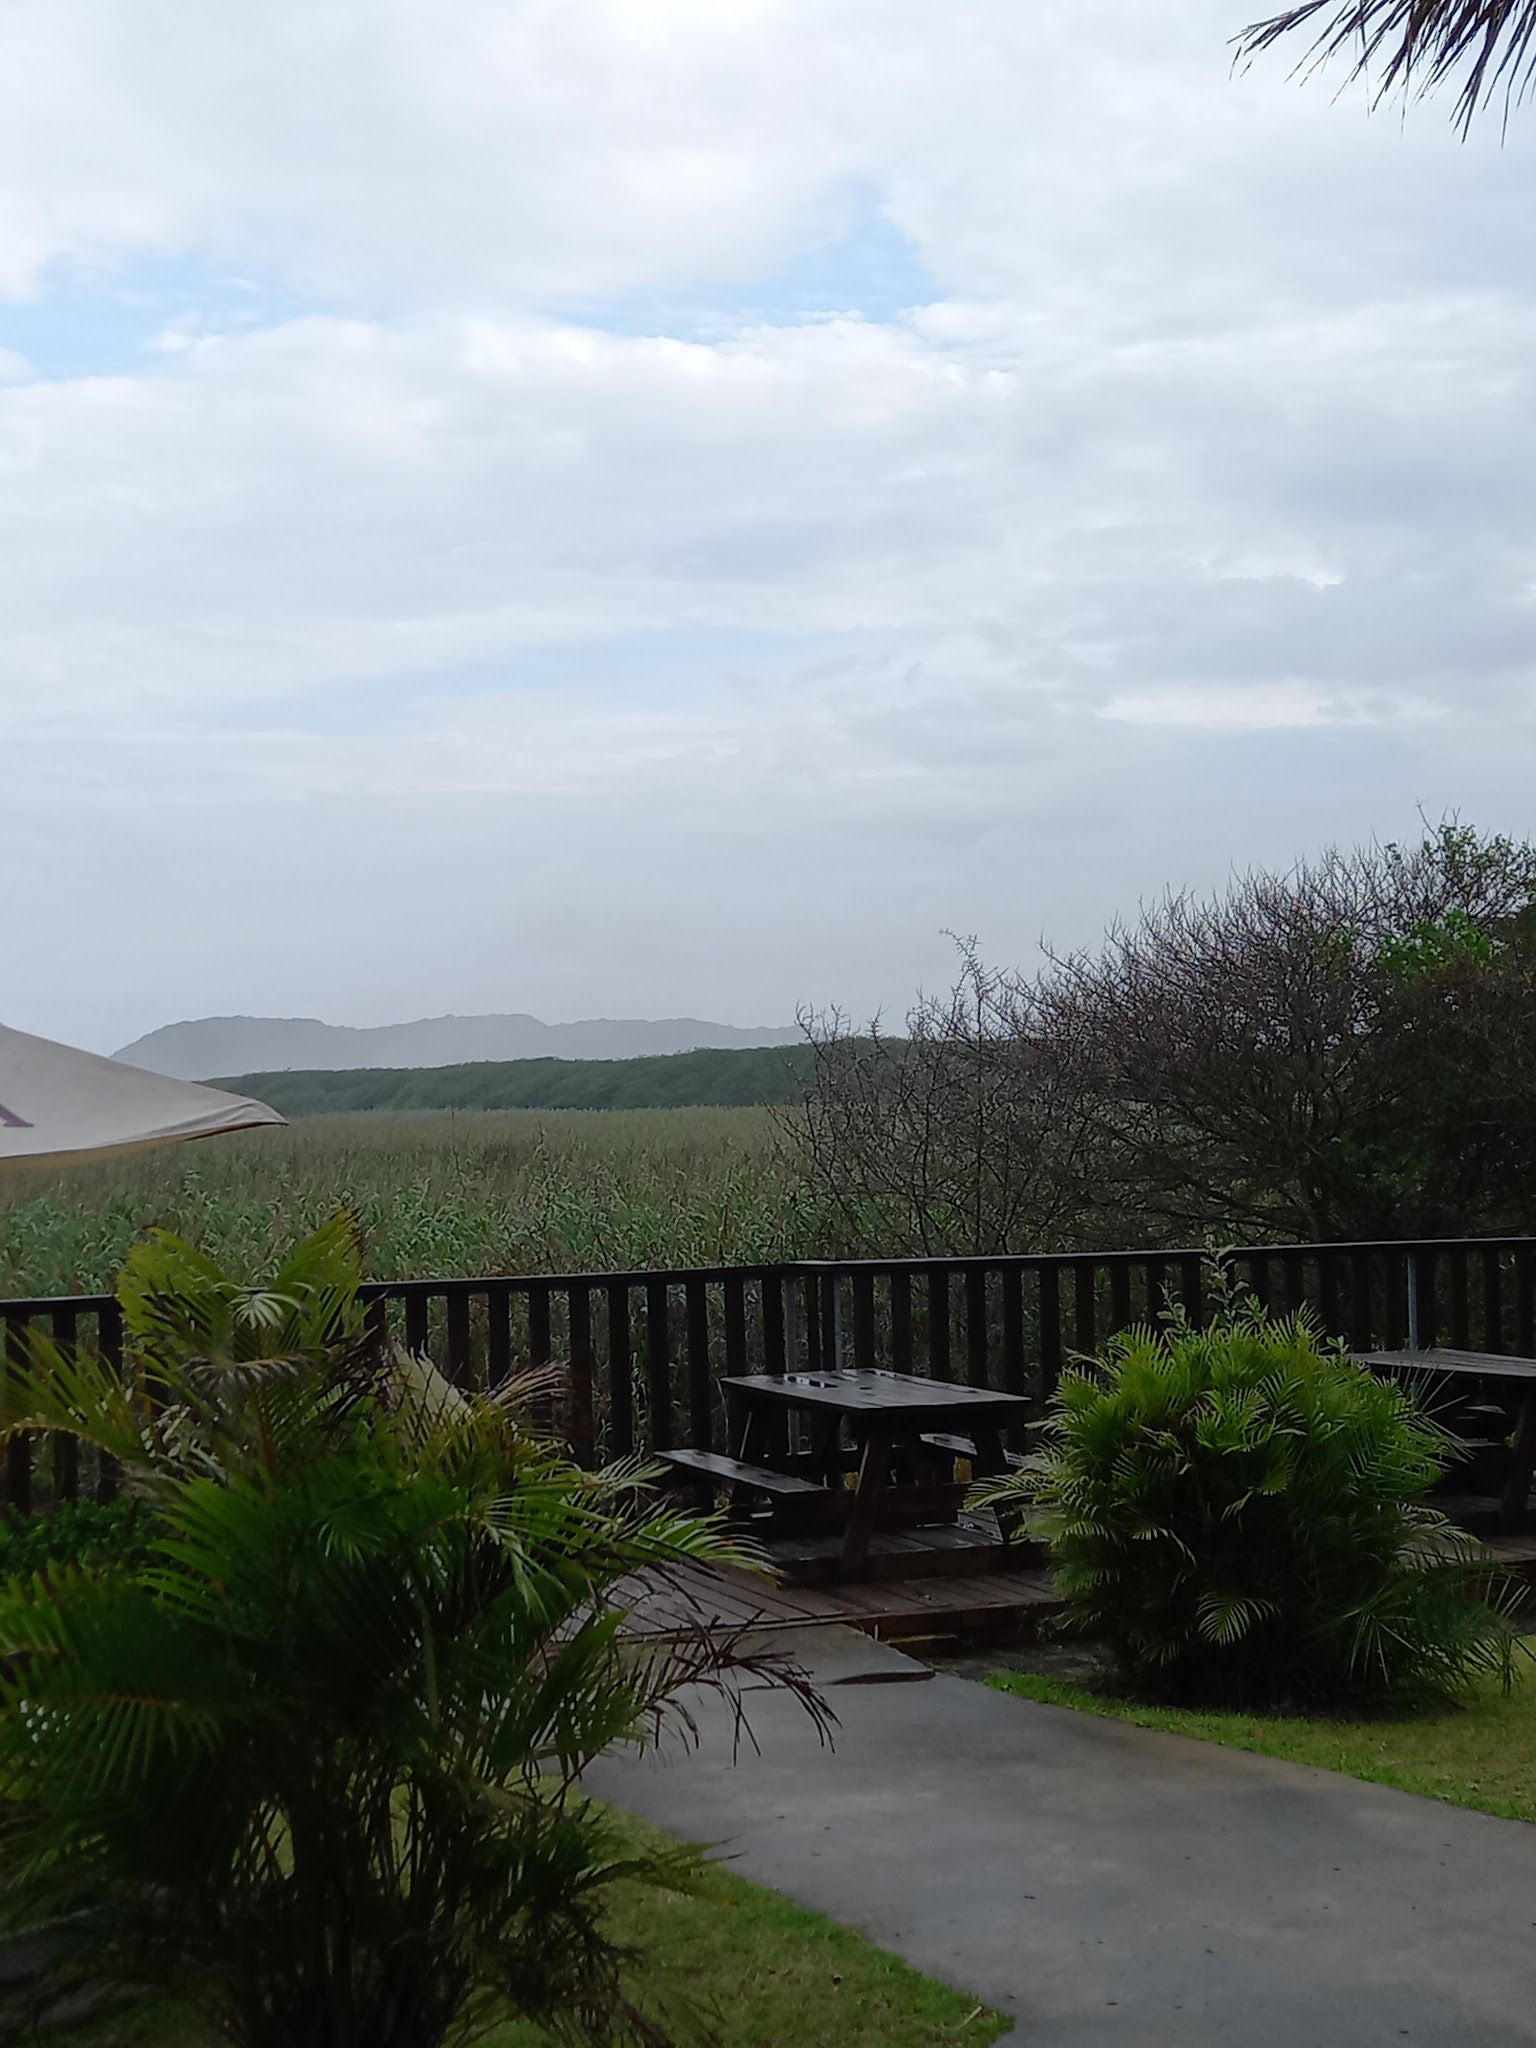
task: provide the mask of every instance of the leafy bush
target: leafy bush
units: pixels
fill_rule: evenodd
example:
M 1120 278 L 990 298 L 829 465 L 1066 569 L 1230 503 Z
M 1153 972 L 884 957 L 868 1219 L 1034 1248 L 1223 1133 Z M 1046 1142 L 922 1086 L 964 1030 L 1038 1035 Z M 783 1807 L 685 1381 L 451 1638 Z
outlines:
M 1043 1447 L 988 1497 L 1029 1509 L 1032 1528 L 1051 1542 L 1054 1571 L 1076 1624 L 1107 1642 L 1127 1686 L 1151 1695 L 1226 1704 L 1415 1704 L 1458 1696 L 1478 1673 L 1508 1669 L 1510 1638 L 1484 1552 L 1426 1502 L 1450 1442 L 1407 1393 L 1326 1346 L 1305 1317 L 1270 1322 L 1252 1303 L 1235 1304 L 1207 1331 L 1173 1318 L 1162 1329 L 1134 1328 L 1112 1339 L 1100 1364 L 1064 1375 L 1045 1427 Z
M 33 1575 L 51 1565 L 74 1564 L 89 1568 L 130 1562 L 144 1555 L 145 1517 L 136 1502 L 121 1500 L 106 1503 L 86 1502 L 62 1504 L 50 1512 L 0 1519 L 0 1580 Z
M 578 1791 L 582 1767 L 611 1744 L 654 1740 L 692 1683 L 735 1693 L 743 1679 L 789 1684 L 823 1712 L 793 1669 L 705 1633 L 645 1655 L 621 1644 L 622 1580 L 641 1567 L 734 1555 L 712 1525 L 659 1508 L 637 1471 L 584 1474 L 519 1424 L 518 1388 L 467 1398 L 416 1361 L 371 1345 L 356 1307 L 356 1236 L 339 1217 L 262 1289 L 240 1288 L 177 1240 L 149 1245 L 121 1290 L 133 1347 L 125 1377 L 42 1344 L 6 1388 L 7 1426 L 64 1428 L 112 1453 L 153 1511 L 142 1562 L 87 1572 L 66 1564 L 0 1587 L 0 1914 L 13 1925 L 62 1917 L 79 1927 L 78 1969 L 191 1997 L 237 2048 L 431 2048 L 511 2006 L 567 2041 L 665 2041 L 665 2025 L 630 1999 L 626 1952 L 609 1931 L 606 1900 L 617 1880 L 687 1889 L 700 1875 L 693 1851 L 639 1849 Z

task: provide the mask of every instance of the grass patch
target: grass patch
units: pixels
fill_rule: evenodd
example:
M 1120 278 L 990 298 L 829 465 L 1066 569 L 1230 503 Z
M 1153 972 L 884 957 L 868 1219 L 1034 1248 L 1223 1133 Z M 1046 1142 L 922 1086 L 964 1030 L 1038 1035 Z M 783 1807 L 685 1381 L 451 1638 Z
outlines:
M 1308 1717 L 1212 1712 L 1147 1705 L 1041 1675 L 1023 1672 L 996 1674 L 986 1682 L 1013 1695 L 1334 1771 L 1506 1818 L 1536 1822 L 1536 1683 L 1519 1674 L 1508 1694 L 1494 1681 L 1485 1682 L 1467 1705 L 1409 1717 L 1347 1721 Z
M 987 2048 L 1011 2023 L 977 2001 L 927 1977 L 858 1935 L 720 1867 L 709 1897 L 698 1898 L 635 1887 L 616 1901 L 615 1924 L 620 1937 L 643 1950 L 648 1960 L 633 1989 L 655 1993 L 647 2004 L 665 2011 L 680 2040 L 711 2043 L 711 2048 L 928 2048 Z M 185 2007 L 150 2000 L 69 2034 L 50 2036 L 61 2048 L 209 2048 L 208 2035 Z M 484 2037 L 488 2048 L 545 2048 L 551 2037 L 522 2021 L 511 2021 Z
M 169 1226 L 233 1269 L 264 1267 L 346 1200 L 364 1222 L 370 1277 L 381 1279 L 689 1267 L 833 1257 L 847 1247 L 847 1230 L 803 1184 L 771 1112 L 752 1108 L 325 1116 L 282 1129 L 240 1133 L 216 1145 L 171 1148 L 58 1173 L 0 1175 L 0 1297 L 108 1290 L 131 1245 L 151 1225 Z

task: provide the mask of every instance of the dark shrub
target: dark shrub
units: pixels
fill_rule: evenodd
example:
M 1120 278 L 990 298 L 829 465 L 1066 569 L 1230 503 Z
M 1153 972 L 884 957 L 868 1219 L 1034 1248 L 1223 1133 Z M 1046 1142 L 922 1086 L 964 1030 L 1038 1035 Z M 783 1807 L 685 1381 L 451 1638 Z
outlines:
M 62 1504 L 52 1511 L 0 1520 L 0 1580 L 35 1574 L 50 1565 L 77 1564 L 88 1568 L 134 1563 L 143 1556 L 149 1517 L 139 1503 L 125 1499 L 108 1503 L 84 1502 Z

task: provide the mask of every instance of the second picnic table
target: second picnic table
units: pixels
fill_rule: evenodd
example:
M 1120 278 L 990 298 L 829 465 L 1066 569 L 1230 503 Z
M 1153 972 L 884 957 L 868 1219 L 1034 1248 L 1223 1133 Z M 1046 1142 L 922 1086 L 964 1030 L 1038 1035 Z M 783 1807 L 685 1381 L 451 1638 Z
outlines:
M 1499 1521 L 1503 1530 L 1517 1530 L 1528 1521 L 1532 1483 L 1536 1475 L 1536 1358 L 1485 1353 L 1442 1347 L 1382 1350 L 1352 1353 L 1359 1363 L 1388 1376 L 1423 1375 L 1449 1385 L 1468 1382 L 1499 1388 L 1514 1408 L 1514 1428 L 1509 1467 L 1500 1497 Z
M 1027 1418 L 1031 1404 L 1020 1396 L 879 1369 L 860 1369 L 731 1377 L 724 1380 L 737 1458 L 771 1464 L 775 1424 L 791 1412 L 804 1416 L 810 1425 L 810 1465 L 820 1459 L 830 1471 L 845 1426 L 858 1448 L 857 1478 L 841 1545 L 839 1577 L 850 1580 L 862 1573 L 884 1494 L 891 1480 L 893 1452 L 919 1450 L 926 1438 L 961 1431 L 975 1449 L 970 1461 L 974 1477 L 991 1477 L 1008 1469 L 1001 1432 Z

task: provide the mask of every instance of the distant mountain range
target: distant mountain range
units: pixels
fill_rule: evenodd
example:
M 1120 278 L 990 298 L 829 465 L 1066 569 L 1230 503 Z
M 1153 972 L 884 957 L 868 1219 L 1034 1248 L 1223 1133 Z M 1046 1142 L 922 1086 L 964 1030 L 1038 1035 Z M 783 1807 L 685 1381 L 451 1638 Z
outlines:
M 210 1017 L 167 1025 L 121 1048 L 113 1057 L 161 1075 L 190 1080 L 254 1072 L 421 1068 L 534 1058 L 577 1060 L 625 1059 L 690 1051 L 791 1045 L 802 1036 L 795 1027 L 737 1027 L 688 1018 L 653 1020 L 592 1019 L 551 1026 L 528 1014 L 449 1016 L 370 1028 L 335 1026 L 310 1018 Z

